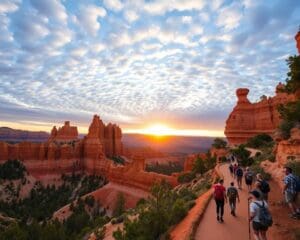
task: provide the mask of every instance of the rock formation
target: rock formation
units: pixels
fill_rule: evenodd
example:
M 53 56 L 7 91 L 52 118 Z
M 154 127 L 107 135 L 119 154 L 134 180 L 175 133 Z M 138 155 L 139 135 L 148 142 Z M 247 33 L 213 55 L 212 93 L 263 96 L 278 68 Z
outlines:
M 236 105 L 226 121 L 225 134 L 230 144 L 239 144 L 244 143 L 250 138 L 258 134 L 265 133 L 271 135 L 278 126 L 281 120 L 277 108 L 280 104 L 284 104 L 291 101 L 295 100 L 295 95 L 289 95 L 282 91 L 283 84 L 279 83 L 276 88 L 276 95 L 273 97 L 263 97 L 260 102 L 254 103 L 250 102 L 247 97 L 249 90 L 245 88 L 238 89 L 236 93 L 238 100 L 237 105 Z
M 121 156 L 123 152 L 122 139 L 122 130 L 115 124 L 109 123 L 106 127 L 98 115 L 95 115 L 89 127 L 88 134 L 82 139 L 78 139 L 78 134 L 77 127 L 71 126 L 69 121 L 66 121 L 64 125 L 58 129 L 54 126 L 47 142 L 40 143 L 24 142 L 16 144 L 11 144 L 4 142 L 0 142 L 0 163 L 10 159 L 17 159 L 23 162 L 30 174 L 38 178 L 42 178 L 48 175 L 54 175 L 69 174 L 80 171 L 89 174 L 97 174 L 106 176 L 110 181 L 129 186 L 135 187 L 149 191 L 153 183 L 165 179 L 174 186 L 178 183 L 174 176 L 167 176 L 159 174 L 145 172 L 145 158 L 132 154 L 132 158 L 123 165 L 115 165 L 113 161 L 109 159 L 114 157 Z
M 300 53 L 300 30 L 299 30 L 295 37 L 296 42 L 296 46 L 298 50 L 299 55 Z
M 64 142 L 76 140 L 78 139 L 78 131 L 76 126 L 71 126 L 69 121 L 65 121 L 64 126 L 63 126 L 58 129 L 54 126 L 51 132 L 51 134 L 49 140 L 50 141 Z

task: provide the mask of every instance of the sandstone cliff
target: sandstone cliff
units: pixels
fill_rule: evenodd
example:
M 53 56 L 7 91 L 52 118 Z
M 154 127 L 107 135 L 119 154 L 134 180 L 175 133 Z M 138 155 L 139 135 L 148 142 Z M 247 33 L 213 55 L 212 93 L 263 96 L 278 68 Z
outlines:
M 82 139 L 78 139 L 78 134 L 77 127 L 71 126 L 69 121 L 66 121 L 64 125 L 58 129 L 54 126 L 47 142 L 40 143 L 24 142 L 16 144 L 11 144 L 4 142 L 0 142 L 0 163 L 10 159 L 17 159 L 23 162 L 29 172 L 34 176 L 40 178 L 44 178 L 45 176 L 67 174 L 80 171 L 89 174 L 104 175 L 112 182 L 134 187 L 148 191 L 155 182 L 165 179 L 174 186 L 178 183 L 174 176 L 167 176 L 154 173 L 149 173 L 144 171 L 145 165 L 145 158 L 132 151 L 130 160 L 123 165 L 115 165 L 113 161 L 109 159 L 114 157 L 123 155 L 122 136 L 122 130 L 115 124 L 111 124 L 105 125 L 97 114 L 95 115 L 90 125 L 88 134 Z
M 232 111 L 229 116 L 226 122 L 225 132 L 224 132 L 230 144 L 239 144 L 244 143 L 250 138 L 258 134 L 265 133 L 271 135 L 278 126 L 281 120 L 277 108 L 279 104 L 284 104 L 291 101 L 295 100 L 295 95 L 289 95 L 286 93 L 281 91 L 284 85 L 279 83 L 276 89 L 276 93 L 274 97 L 265 97 L 260 101 L 256 103 L 251 103 L 247 97 L 249 90 L 245 88 L 238 89 L 236 93 L 238 100 L 237 104 Z

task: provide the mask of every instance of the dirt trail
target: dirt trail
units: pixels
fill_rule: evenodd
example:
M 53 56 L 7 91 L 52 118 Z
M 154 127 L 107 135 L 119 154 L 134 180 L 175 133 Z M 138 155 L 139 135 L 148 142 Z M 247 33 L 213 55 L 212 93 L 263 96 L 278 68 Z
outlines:
M 249 239 L 248 228 L 248 211 L 247 204 L 248 192 L 245 184 L 243 180 L 243 189 L 239 191 L 241 202 L 237 204 L 237 216 L 233 217 L 230 213 L 229 203 L 225 203 L 224 214 L 224 223 L 219 223 L 216 218 L 216 209 L 214 200 L 212 199 L 209 204 L 206 210 L 198 228 L 196 234 L 196 240 L 203 240 L 201 239 L 210 240 L 245 240 Z M 224 185 L 227 189 L 233 179 L 230 175 L 227 164 L 221 166 L 220 169 L 224 176 Z M 235 180 L 235 187 L 237 184 Z M 253 236 L 250 237 L 253 239 Z

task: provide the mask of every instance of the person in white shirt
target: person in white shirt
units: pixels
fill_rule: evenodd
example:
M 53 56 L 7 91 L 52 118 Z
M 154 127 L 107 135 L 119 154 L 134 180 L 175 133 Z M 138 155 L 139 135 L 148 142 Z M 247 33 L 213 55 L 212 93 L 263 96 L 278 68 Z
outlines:
M 265 200 L 261 200 L 261 193 L 257 192 L 259 191 L 253 190 L 255 191 L 250 192 L 252 201 L 251 200 L 250 207 L 250 217 L 249 221 L 252 221 L 252 226 L 255 240 L 267 240 L 266 233 L 268 229 L 269 228 L 265 226 L 260 223 L 259 215 L 260 207 L 261 206 L 263 206 L 268 209 L 268 205 L 266 201 Z

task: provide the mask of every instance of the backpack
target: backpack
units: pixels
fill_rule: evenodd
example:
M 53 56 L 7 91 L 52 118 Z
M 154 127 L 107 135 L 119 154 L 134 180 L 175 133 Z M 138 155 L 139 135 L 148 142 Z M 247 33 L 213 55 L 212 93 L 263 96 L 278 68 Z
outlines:
M 229 187 L 227 191 L 228 191 L 227 194 L 229 199 L 235 199 L 237 196 L 237 190 L 235 188 L 231 187 Z
M 273 220 L 269 210 L 265 207 L 264 200 L 262 205 L 261 205 L 256 202 L 253 203 L 256 204 L 259 208 L 258 216 L 260 224 L 265 227 L 269 227 L 272 226 L 273 222 Z
M 224 198 L 224 191 L 223 187 L 219 185 L 215 185 L 214 198 L 217 200 L 223 200 Z
M 251 181 L 252 182 L 253 181 L 253 177 L 252 173 L 248 172 L 247 174 L 246 172 L 245 178 L 247 181 Z
M 264 193 L 269 193 L 270 191 L 270 187 L 268 183 L 266 182 L 268 181 L 262 180 L 264 181 L 260 181 L 261 186 L 260 187 L 261 192 Z
M 236 175 L 239 177 L 242 177 L 243 175 L 243 170 L 240 168 L 239 167 L 236 171 Z

